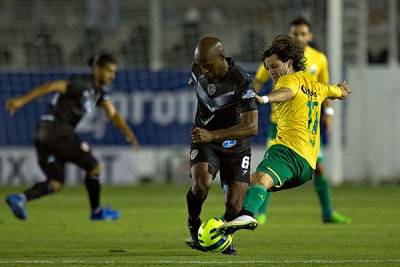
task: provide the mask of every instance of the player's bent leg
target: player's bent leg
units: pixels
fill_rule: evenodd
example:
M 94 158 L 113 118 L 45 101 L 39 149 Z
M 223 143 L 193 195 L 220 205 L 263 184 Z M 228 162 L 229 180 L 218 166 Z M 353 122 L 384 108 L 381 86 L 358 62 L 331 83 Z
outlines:
M 207 196 L 208 192 L 211 187 L 214 175 L 214 171 L 212 166 L 206 162 L 201 162 L 194 164 L 191 168 L 192 185 L 187 194 L 186 197 L 188 213 L 188 218 L 187 223 L 190 235 L 190 239 L 185 242 L 189 247 L 202 251 L 204 250 L 199 243 L 197 235 L 198 234 L 198 230 L 201 224 L 200 213 L 201 215 L 202 206 Z
M 264 201 L 267 189 L 271 188 L 275 183 L 272 177 L 267 173 L 262 172 L 258 172 L 251 176 L 251 181 L 252 185 L 248 189 L 243 205 L 243 208 L 239 216 L 235 219 L 231 221 L 226 223 L 219 228 L 219 232 L 226 234 L 232 234 L 237 231 L 243 229 L 250 230 L 254 230 L 258 224 L 254 216 L 260 206 Z
M 225 212 L 223 217 L 225 221 L 231 221 L 237 217 L 242 209 L 243 205 L 243 201 L 247 191 L 248 187 L 248 183 L 239 181 L 232 181 L 226 186 L 225 195 Z M 222 254 L 227 255 L 237 255 L 237 250 L 233 242 L 228 246 L 228 247 L 221 252 Z
M 24 192 L 20 194 L 11 194 L 6 197 L 6 201 L 12 212 L 18 219 L 25 220 L 27 219 L 26 202 L 33 200 L 52 193 L 60 191 L 62 187 L 62 183 L 57 180 L 49 180 L 49 181 L 37 183 L 29 189 Z
M 107 207 L 100 207 L 100 195 L 101 187 L 100 183 L 99 178 L 101 171 L 101 165 L 97 163 L 94 167 L 89 170 L 86 175 L 84 180 L 86 189 L 88 193 L 90 204 L 91 210 L 90 219 L 93 221 L 117 220 L 120 216 L 119 211 L 111 209 Z
M 239 214 L 242 209 L 245 196 L 248 189 L 248 184 L 243 182 L 237 181 L 232 181 L 227 187 L 225 202 L 225 207 L 224 220 L 226 221 L 230 221 L 236 218 Z

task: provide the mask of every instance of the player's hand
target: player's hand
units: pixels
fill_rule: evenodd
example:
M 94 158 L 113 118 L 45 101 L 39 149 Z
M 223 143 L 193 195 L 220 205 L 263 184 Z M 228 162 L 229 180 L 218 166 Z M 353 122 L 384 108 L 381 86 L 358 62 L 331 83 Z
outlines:
M 140 148 L 140 146 L 138 140 L 137 141 L 136 137 L 129 137 L 131 138 L 127 138 L 127 140 L 131 145 L 133 149 L 133 150 L 137 152 Z
M 6 101 L 6 109 L 11 115 L 15 114 L 16 111 L 24 105 L 24 102 L 18 98 L 13 98 Z
M 214 140 L 214 135 L 209 131 L 205 129 L 196 127 L 197 128 L 194 128 L 191 134 L 192 142 L 195 143 L 205 143 L 210 142 Z
M 261 96 L 257 95 L 255 97 L 258 104 L 264 104 L 264 102 Z
M 338 98 L 342 100 L 343 100 L 347 98 L 351 93 L 351 89 L 346 81 L 344 81 L 339 84 L 338 85 L 342 92 L 342 96 L 340 97 Z

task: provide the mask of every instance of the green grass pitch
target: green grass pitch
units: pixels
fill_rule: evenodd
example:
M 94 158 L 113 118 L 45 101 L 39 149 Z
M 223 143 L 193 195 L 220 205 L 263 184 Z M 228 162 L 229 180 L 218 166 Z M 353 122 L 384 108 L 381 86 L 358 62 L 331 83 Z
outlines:
M 0 188 L 0 195 L 3 201 L 0 207 L 0 266 L 40 266 L 44 265 L 61 266 L 106 266 L 110 265 L 153 266 L 303 266 L 400 266 L 400 186 L 392 185 L 373 187 L 346 186 L 333 189 L 334 201 L 338 211 L 350 216 L 352 220 L 352 225 L 325 225 L 321 224 L 319 205 L 311 183 L 302 187 L 272 194 L 269 222 L 252 232 L 248 231 L 238 232 L 234 237 L 238 250 L 238 255 L 231 256 L 193 251 L 184 245 L 184 241 L 188 236 L 186 225 L 186 205 L 185 197 L 187 186 L 146 185 L 134 187 L 103 187 L 102 201 L 121 211 L 122 215 L 120 220 L 115 222 L 92 222 L 88 220 L 88 201 L 84 187 L 67 187 L 61 193 L 29 203 L 27 221 L 21 222 L 14 218 L 3 200 L 7 193 L 15 192 L 16 188 Z M 223 195 L 218 185 L 215 184 L 203 209 L 202 219 L 223 214 Z

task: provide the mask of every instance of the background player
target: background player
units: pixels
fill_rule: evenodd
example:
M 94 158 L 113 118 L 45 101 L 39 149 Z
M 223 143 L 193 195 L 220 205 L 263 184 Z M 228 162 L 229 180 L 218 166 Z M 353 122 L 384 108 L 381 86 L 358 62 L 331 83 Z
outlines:
M 204 37 L 198 42 L 195 52 L 195 62 L 192 68 L 192 79 L 191 83 L 196 93 L 198 102 L 194 128 L 191 135 L 192 139 L 190 158 L 192 185 L 186 196 L 188 211 L 188 224 L 191 240 L 186 243 L 193 248 L 202 250 L 196 235 L 201 222 L 200 215 L 203 204 L 216 174 L 220 171 L 221 182 L 225 187 L 225 195 L 226 193 L 224 220 L 229 221 L 236 218 L 242 208 L 242 203 L 250 181 L 250 169 L 251 152 L 249 136 L 257 135 L 258 129 L 258 113 L 254 90 L 251 85 L 251 77 L 229 57 L 225 57 L 223 46 L 219 39 L 212 37 Z M 235 250 L 231 245 L 224 253 L 234 254 Z
M 128 141 L 137 150 L 138 142 L 136 137 L 110 100 L 105 88 L 115 79 L 117 68 L 116 61 L 112 55 L 104 53 L 90 59 L 89 64 L 92 68 L 92 74 L 73 75 L 70 79 L 53 81 L 42 85 L 33 89 L 24 95 L 10 99 L 6 103 L 6 109 L 12 114 L 25 105 L 37 98 L 50 93 L 56 93 L 48 112 L 42 116 L 37 125 L 34 141 L 39 165 L 46 176 L 46 181 L 37 183 L 32 187 L 22 193 L 7 196 L 6 201 L 16 217 L 24 221 L 27 217 L 25 203 L 43 196 L 60 191 L 63 186 L 65 175 L 64 167 L 66 162 L 72 162 L 87 172 L 84 181 L 89 196 L 91 211 L 90 218 L 93 220 L 118 219 L 120 212 L 100 207 L 100 186 L 99 177 L 101 170 L 100 164 L 92 154 L 89 146 L 86 142 L 82 142 L 74 131 L 75 127 L 86 113 L 91 111 L 97 106 L 102 107 L 111 121 L 126 135 Z
M 271 103 L 273 107 L 273 115 L 277 120 L 277 135 L 269 143 L 269 147 L 256 171 L 251 177 L 252 184 L 249 188 L 243 206 L 242 215 L 222 226 L 220 230 L 223 232 L 232 233 L 240 229 L 254 229 L 257 225 L 257 221 L 253 218 L 264 200 L 267 190 L 276 191 L 287 189 L 299 186 L 311 179 L 315 169 L 320 145 L 320 136 L 319 121 L 322 103 L 326 98 L 335 99 L 345 99 L 350 93 L 350 89 L 345 81 L 337 86 L 320 83 L 312 80 L 303 72 L 306 68 L 303 47 L 289 36 L 283 35 L 275 38 L 271 46 L 263 53 L 263 62 L 270 73 L 275 85 L 274 90 L 267 96 L 257 96 L 257 101 L 262 104 Z
M 308 45 L 312 40 L 313 36 L 311 30 L 310 24 L 304 18 L 300 17 L 291 22 L 289 31 L 289 35 L 302 45 L 304 49 L 304 53 L 306 60 L 306 74 L 309 79 L 323 83 L 328 85 L 329 81 L 328 63 L 326 56 L 321 52 Z M 314 183 L 321 207 L 322 211 L 322 219 L 324 223 L 332 223 L 345 224 L 350 223 L 350 218 L 340 214 L 338 212 L 334 212 L 329 182 L 325 174 L 323 163 L 323 147 L 321 141 L 321 148 L 318 157 L 317 165 L 314 174 Z M 334 110 L 332 106 L 331 100 L 328 99 L 323 102 L 324 107 L 321 121 L 329 133 L 331 129 Z M 263 63 L 259 68 L 253 81 L 253 85 L 257 93 L 260 92 L 264 84 L 270 79 L 269 74 Z M 267 193 L 266 199 L 258 212 L 257 221 L 261 224 L 266 222 L 267 215 L 266 215 L 270 199 L 270 193 Z M 276 119 L 272 115 L 268 131 L 268 138 L 274 138 L 276 134 Z

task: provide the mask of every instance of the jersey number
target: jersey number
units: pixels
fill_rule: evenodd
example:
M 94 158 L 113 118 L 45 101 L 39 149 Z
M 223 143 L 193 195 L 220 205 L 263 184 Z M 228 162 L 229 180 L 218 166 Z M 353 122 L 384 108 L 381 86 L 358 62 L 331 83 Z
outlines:
M 314 109 L 318 108 L 318 102 L 309 100 L 307 103 L 308 109 L 308 129 L 314 134 L 316 134 L 318 126 L 319 120 L 317 111 Z M 315 114 L 314 122 L 313 120 L 313 114 Z
M 246 157 L 243 157 L 241 166 L 243 170 L 244 169 L 248 169 L 250 162 L 250 157 L 248 156 L 244 156 Z

